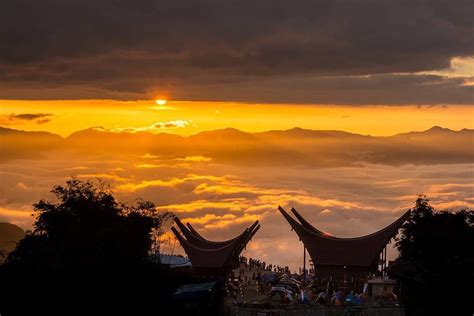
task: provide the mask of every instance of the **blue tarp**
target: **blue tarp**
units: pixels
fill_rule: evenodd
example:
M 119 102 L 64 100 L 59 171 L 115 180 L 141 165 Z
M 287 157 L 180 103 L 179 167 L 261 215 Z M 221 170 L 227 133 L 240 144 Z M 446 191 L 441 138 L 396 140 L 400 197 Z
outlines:
M 212 294 L 214 290 L 217 283 L 216 281 L 211 281 L 213 282 L 208 282 L 183 285 L 178 288 L 173 295 L 174 298 L 180 300 L 193 300 L 207 298 Z
M 172 268 L 179 267 L 191 266 L 191 263 L 189 259 L 190 258 L 178 256 L 173 256 L 164 254 L 160 254 L 159 256 L 161 264 L 168 265 Z

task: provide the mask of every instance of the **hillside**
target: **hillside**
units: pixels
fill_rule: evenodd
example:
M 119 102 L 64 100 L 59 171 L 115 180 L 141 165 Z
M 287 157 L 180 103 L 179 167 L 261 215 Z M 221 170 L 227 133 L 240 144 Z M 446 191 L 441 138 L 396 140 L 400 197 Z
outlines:
M 74 133 L 65 139 L 51 133 L 18 131 L 2 128 L 0 132 L 3 152 L 1 159 L 25 158 L 36 159 L 44 153 L 54 150 L 65 150 L 78 154 L 108 156 L 127 155 L 139 156 L 147 154 L 171 157 L 200 156 L 210 157 L 215 161 L 224 163 L 261 165 L 276 164 L 308 165 L 318 167 L 352 165 L 362 163 L 374 163 L 396 165 L 411 163 L 416 164 L 474 163 L 474 131 L 467 129 L 455 131 L 439 127 L 434 127 L 425 131 L 404 133 L 386 137 L 362 135 L 340 131 L 312 130 L 298 128 L 252 133 L 230 128 L 202 132 L 186 137 L 165 133 L 140 132 L 136 133 L 111 131 L 103 128 L 91 128 Z
M 11 251 L 16 247 L 16 243 L 24 237 L 25 233 L 21 228 L 13 224 L 2 222 L 0 222 L 0 248 L 7 253 Z M 0 262 L 4 260 L 0 255 Z

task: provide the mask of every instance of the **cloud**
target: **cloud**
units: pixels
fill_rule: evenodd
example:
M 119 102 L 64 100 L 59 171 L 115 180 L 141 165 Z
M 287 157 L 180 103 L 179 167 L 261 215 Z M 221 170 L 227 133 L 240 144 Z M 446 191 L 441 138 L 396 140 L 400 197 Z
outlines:
M 408 2 L 364 0 L 353 2 L 341 0 L 301 1 L 295 6 L 293 2 L 277 0 L 226 2 L 216 0 L 203 1 L 191 0 L 126 0 L 117 4 L 112 1 L 72 0 L 60 1 L 48 0 L 40 1 L 7 2 L 0 14 L 0 41 L 3 45 L 0 54 L 0 97 L 27 98 L 32 96 L 53 98 L 92 97 L 134 98 L 152 95 L 156 92 L 168 92 L 183 99 L 263 100 L 270 103 L 277 96 L 287 99 L 295 81 L 315 76 L 320 83 L 331 84 L 333 80 L 326 77 L 411 73 L 449 68 L 452 58 L 474 55 L 472 19 L 473 4 L 466 0 L 434 1 L 413 0 Z M 317 93 L 307 87 L 297 99 L 301 102 L 323 102 L 317 100 L 332 100 L 337 103 L 342 102 L 336 92 Z M 450 102 L 456 101 L 456 92 L 462 92 L 464 103 L 469 89 L 462 89 L 456 80 L 448 82 L 456 87 L 447 87 Z M 386 87 L 388 94 L 381 90 L 378 98 L 398 103 L 390 97 L 404 90 Z M 425 103 L 431 99 L 428 91 L 421 96 L 409 98 Z M 250 89 L 256 83 L 264 83 L 266 89 L 258 91 Z M 354 84 L 368 85 L 362 77 L 349 80 Z M 387 75 L 395 82 L 405 81 L 398 75 Z M 339 87 L 337 91 L 344 92 L 344 87 Z M 437 92 L 432 86 L 429 91 Z
M 32 120 L 41 119 L 53 115 L 51 114 L 46 114 L 39 113 L 35 114 L 14 114 L 10 115 L 10 118 L 13 120 L 28 120 L 28 121 Z
M 32 210 L 21 210 L 5 208 L 0 206 L 0 222 L 6 222 L 14 224 L 19 226 L 24 229 L 30 229 L 34 221 L 34 214 Z
M 212 158 L 201 156 L 186 156 L 188 157 L 181 158 L 177 158 L 175 159 L 179 161 L 192 162 L 208 162 L 212 160 Z
M 192 224 L 196 224 L 200 227 L 204 229 L 205 231 L 210 230 L 223 229 L 231 225 L 246 223 L 254 222 L 260 219 L 261 217 L 260 215 L 250 214 L 246 214 L 239 216 L 234 215 L 236 214 L 225 214 L 220 216 L 213 214 L 206 214 L 200 217 L 184 218 L 182 222 L 188 222 Z
M 129 127 L 121 128 L 105 129 L 106 131 L 119 132 L 133 133 L 144 132 L 158 133 L 164 130 L 180 128 L 184 128 L 189 125 L 192 121 L 184 120 L 175 120 L 173 121 L 161 122 L 157 122 L 151 125 L 143 127 Z
M 139 190 L 145 189 L 151 187 L 175 187 L 182 184 L 191 183 L 204 180 L 208 180 L 220 182 L 221 181 L 226 181 L 227 177 L 219 177 L 204 175 L 189 174 L 183 178 L 172 177 L 174 178 L 163 180 L 159 179 L 142 181 L 138 183 L 129 183 L 121 185 L 117 188 L 120 190 L 132 192 Z
M 204 230 L 219 230 L 224 229 L 232 225 L 240 224 L 244 223 L 246 224 L 254 222 L 260 219 L 261 217 L 260 215 L 254 214 L 245 214 L 233 219 L 222 219 L 213 223 L 203 225 Z
M 20 114 L 13 114 L 7 115 L 0 117 L 0 124 L 8 125 L 29 122 L 33 122 L 37 124 L 44 124 L 50 122 L 53 115 L 54 114 L 42 113 L 24 113 Z
M 78 178 L 87 179 L 98 179 L 106 181 L 123 182 L 129 181 L 129 179 L 120 176 L 115 174 L 105 173 L 84 173 L 77 175 Z M 75 169 L 78 170 L 84 170 L 82 169 Z
M 163 164 L 135 164 L 135 167 L 138 168 L 150 169 L 154 168 L 167 167 L 167 165 Z
M 191 218 L 184 218 L 183 220 L 184 222 L 188 222 L 192 224 L 199 224 L 201 225 L 206 224 L 210 222 L 222 220 L 231 220 L 236 218 L 237 217 L 233 214 L 225 214 L 221 216 L 218 216 L 214 214 L 205 214 L 204 216 Z
M 165 70 L 180 65 L 194 69 L 221 70 L 240 73 L 288 73 L 314 71 L 346 73 L 371 70 L 375 72 L 411 71 L 417 69 L 431 69 L 449 65 L 450 57 L 473 54 L 470 14 L 471 4 L 461 0 L 453 0 L 448 8 L 443 1 L 426 2 L 418 0 L 402 5 L 396 1 L 380 1 L 366 0 L 352 4 L 342 1 L 304 1 L 297 6 L 285 1 L 241 1 L 238 5 L 216 1 L 123 1 L 119 6 L 109 2 L 93 3 L 94 15 L 89 14 L 92 2 L 68 0 L 60 3 L 50 0 L 40 3 L 30 0 L 20 3 L 8 4 L 2 14 L 2 39 L 6 44 L 0 55 L 1 60 L 10 64 L 26 62 L 55 60 L 67 65 L 67 59 L 91 60 L 112 52 L 119 58 L 141 65 L 145 76 L 153 74 L 155 67 L 146 70 L 147 66 L 164 66 Z M 104 78 L 103 65 L 98 64 L 95 76 Z M 23 26 L 19 28 L 13 16 L 23 20 Z M 28 49 L 27 44 L 34 44 L 35 50 Z M 74 13 L 69 9 L 74 5 Z
M 336 236 L 353 237 L 371 233 L 386 226 L 414 204 L 417 194 L 425 193 L 436 207 L 456 210 L 467 207 L 474 207 L 472 163 L 420 165 L 408 164 L 394 167 L 382 164 L 366 164 L 355 166 L 320 168 L 289 164 L 280 166 L 264 165 L 258 167 L 245 165 L 227 164 L 213 160 L 205 163 L 192 163 L 185 169 L 174 155 L 169 157 L 151 156 L 142 157 L 141 152 L 130 155 L 103 154 L 96 156 L 86 153 L 67 154 L 55 151 L 40 160 L 10 160 L 0 164 L 0 220 L 17 223 L 23 228 L 30 229 L 34 218 L 30 216 L 33 209 L 31 205 L 41 199 L 53 199 L 49 191 L 53 185 L 63 184 L 72 172 L 81 178 L 94 180 L 98 177 L 108 180 L 118 200 L 132 202 L 139 197 L 154 202 L 158 211 L 173 211 L 186 222 L 190 222 L 209 239 L 222 240 L 234 237 L 257 218 L 262 226 L 245 251 L 246 256 L 257 257 L 269 262 L 297 268 L 302 260 L 302 247 L 296 235 L 276 209 L 279 204 L 287 208 L 294 207 L 317 228 Z M 164 164 L 158 168 L 139 168 L 135 166 L 144 160 L 148 163 Z M 182 252 L 177 243 L 175 252 Z M 169 232 L 163 239 L 168 239 L 172 236 Z M 205 158 L 208 153 L 200 153 Z
M 222 210 L 226 210 L 234 212 L 241 212 L 250 206 L 249 201 L 242 199 L 227 199 L 229 200 L 216 201 L 200 200 L 196 200 L 184 203 L 165 205 L 157 207 L 157 210 L 162 211 L 170 211 L 178 213 L 199 213 L 206 210 L 208 211 L 212 210 L 217 211 Z

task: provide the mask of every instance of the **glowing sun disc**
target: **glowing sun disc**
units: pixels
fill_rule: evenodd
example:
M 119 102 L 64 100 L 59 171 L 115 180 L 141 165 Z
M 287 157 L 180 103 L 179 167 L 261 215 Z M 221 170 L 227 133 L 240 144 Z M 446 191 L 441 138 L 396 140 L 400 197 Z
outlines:
M 162 99 L 159 99 L 155 100 L 155 103 L 158 105 L 165 105 L 167 104 L 167 100 Z

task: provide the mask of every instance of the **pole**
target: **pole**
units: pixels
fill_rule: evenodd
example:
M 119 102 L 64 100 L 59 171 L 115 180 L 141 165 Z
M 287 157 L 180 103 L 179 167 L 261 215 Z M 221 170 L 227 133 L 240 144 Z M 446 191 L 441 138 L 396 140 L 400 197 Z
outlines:
M 165 254 L 165 252 L 167 245 L 169 241 L 169 238 L 167 238 L 164 243 L 162 252 L 160 248 L 160 253 Z
M 303 282 L 307 281 L 306 280 L 305 278 L 306 274 L 306 250 L 304 244 L 303 245 L 304 254 L 303 257 Z
M 176 239 L 174 239 L 174 241 L 170 257 L 169 262 L 169 266 L 171 263 L 171 262 L 175 246 L 176 242 Z

